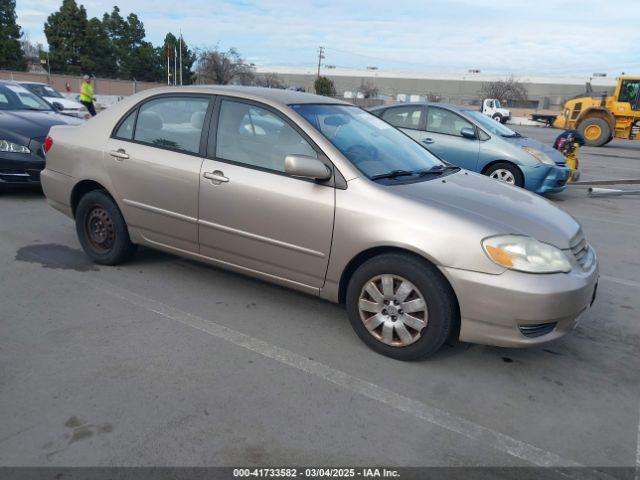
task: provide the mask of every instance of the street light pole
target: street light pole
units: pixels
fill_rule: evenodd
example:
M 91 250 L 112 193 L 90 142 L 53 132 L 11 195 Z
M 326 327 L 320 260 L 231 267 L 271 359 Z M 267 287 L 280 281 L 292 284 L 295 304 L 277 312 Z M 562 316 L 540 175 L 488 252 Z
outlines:
M 179 57 L 180 77 L 180 84 L 182 87 L 183 83 L 183 76 L 182 57 L 182 34 L 180 30 L 179 45 Z

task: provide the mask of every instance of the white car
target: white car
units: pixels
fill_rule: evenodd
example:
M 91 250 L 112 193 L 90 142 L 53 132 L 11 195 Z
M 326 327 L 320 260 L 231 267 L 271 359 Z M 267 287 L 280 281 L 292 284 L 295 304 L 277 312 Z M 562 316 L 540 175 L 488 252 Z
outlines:
M 24 87 L 34 94 L 45 100 L 61 113 L 84 119 L 91 116 L 85 106 L 78 102 L 67 98 L 50 85 L 44 83 L 34 82 L 18 82 Z

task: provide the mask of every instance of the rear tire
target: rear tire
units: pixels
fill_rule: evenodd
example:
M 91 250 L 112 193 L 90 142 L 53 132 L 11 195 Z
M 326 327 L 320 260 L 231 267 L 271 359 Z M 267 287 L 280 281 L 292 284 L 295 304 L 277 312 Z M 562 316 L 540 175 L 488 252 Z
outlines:
M 135 253 L 136 247 L 130 240 L 126 223 L 118 207 L 111 197 L 103 190 L 95 190 L 89 192 L 80 199 L 76 212 L 76 229 L 79 241 L 86 254 L 96 263 L 106 265 L 117 265 L 127 260 Z
M 459 320 L 457 301 L 449 284 L 435 267 L 427 262 L 408 254 L 391 253 L 381 255 L 368 260 L 358 268 L 349 281 L 346 296 L 346 307 L 352 328 L 363 342 L 376 352 L 395 359 L 407 361 L 425 358 L 435 353 L 449 337 L 458 324 Z
M 497 180 L 520 187 L 524 187 L 524 176 L 517 166 L 509 162 L 499 162 L 492 165 L 483 173 L 488 176 Z
M 587 146 L 603 146 L 612 138 L 612 134 L 610 126 L 604 119 L 596 117 L 589 118 L 580 123 L 578 130 L 583 137 Z

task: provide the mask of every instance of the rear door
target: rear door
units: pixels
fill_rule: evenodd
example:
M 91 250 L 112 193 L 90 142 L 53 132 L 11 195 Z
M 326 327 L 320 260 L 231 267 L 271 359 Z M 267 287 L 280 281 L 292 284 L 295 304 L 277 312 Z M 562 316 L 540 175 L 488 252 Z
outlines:
M 121 120 L 108 141 L 105 156 L 106 165 L 129 228 L 137 228 L 148 242 L 192 252 L 198 252 L 197 223 L 198 195 L 200 172 L 204 154 L 204 143 L 202 137 L 203 124 L 211 102 L 211 96 L 195 95 L 162 95 L 146 100 Z
M 320 183 L 311 180 L 289 177 L 284 171 L 284 160 L 287 155 L 296 154 L 320 158 L 332 167 L 319 150 L 295 125 L 279 112 L 263 104 L 222 97 L 217 101 L 208 141 L 207 154 L 201 169 L 199 203 L 199 237 L 201 254 L 237 266 L 266 275 L 277 281 L 293 282 L 299 286 L 317 289 L 323 285 L 330 251 L 333 227 L 335 194 L 332 181 Z

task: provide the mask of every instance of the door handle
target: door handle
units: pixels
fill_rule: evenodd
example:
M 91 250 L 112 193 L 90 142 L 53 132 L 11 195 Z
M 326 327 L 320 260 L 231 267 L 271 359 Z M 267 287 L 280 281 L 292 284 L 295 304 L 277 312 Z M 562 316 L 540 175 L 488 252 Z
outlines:
M 203 175 L 206 178 L 210 180 L 215 184 L 223 183 L 227 183 L 230 179 L 228 177 L 224 176 L 223 172 L 217 170 L 213 172 L 204 172 Z
M 429 144 L 435 143 L 433 142 L 435 141 L 431 138 L 424 138 L 426 139 L 422 140 L 422 143 Z
M 126 153 L 124 149 L 120 148 L 121 149 L 109 151 L 111 152 L 108 153 L 113 157 L 120 160 L 128 159 L 129 155 Z

